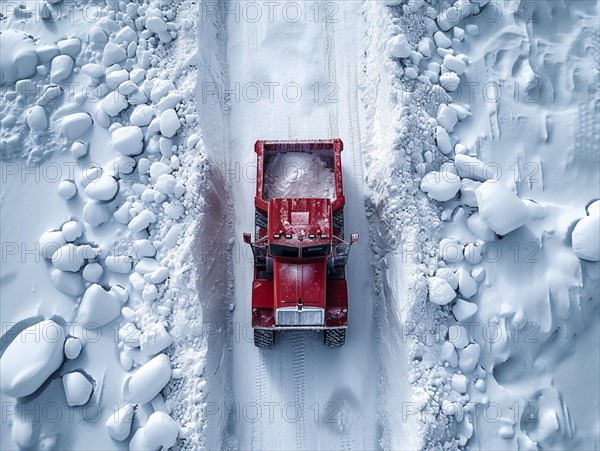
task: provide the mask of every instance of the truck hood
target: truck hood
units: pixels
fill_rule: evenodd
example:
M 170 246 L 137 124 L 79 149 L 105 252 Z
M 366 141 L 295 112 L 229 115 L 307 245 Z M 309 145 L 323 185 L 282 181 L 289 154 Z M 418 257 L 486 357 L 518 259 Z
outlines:
M 274 259 L 273 266 L 275 301 L 275 308 L 294 306 L 298 304 L 298 300 L 301 299 L 304 306 L 321 307 L 325 307 L 325 302 L 326 270 L 327 266 L 326 259 L 322 258 L 300 263 L 277 259 Z

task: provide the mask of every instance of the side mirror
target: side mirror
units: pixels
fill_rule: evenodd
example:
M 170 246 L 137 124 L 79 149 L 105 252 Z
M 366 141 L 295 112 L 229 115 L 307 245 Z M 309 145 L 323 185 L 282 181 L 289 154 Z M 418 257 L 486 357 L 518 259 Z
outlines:
M 359 240 L 359 234 L 357 233 L 351 233 L 351 238 L 350 243 L 353 244 L 357 243 Z
M 244 243 L 249 244 L 253 243 L 252 242 L 251 238 L 251 234 L 249 233 L 243 233 L 243 239 Z

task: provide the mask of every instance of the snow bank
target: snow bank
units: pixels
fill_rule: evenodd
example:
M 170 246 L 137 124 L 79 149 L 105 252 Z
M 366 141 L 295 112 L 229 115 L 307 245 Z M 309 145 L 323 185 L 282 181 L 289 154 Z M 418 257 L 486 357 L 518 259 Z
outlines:
M 334 177 L 332 169 L 327 167 L 327 163 L 318 155 L 302 152 L 290 152 L 286 153 L 280 153 L 268 160 L 265 168 L 264 195 L 266 199 L 283 198 L 335 198 Z
M 476 191 L 477 201 L 480 215 L 486 223 L 493 231 L 499 235 L 505 235 L 525 224 L 529 218 L 529 210 L 523 201 L 513 192 L 498 181 L 493 180 L 484 182 Z
M 63 328 L 52 320 L 46 320 L 22 330 L 8 346 L 0 359 L 0 386 L 3 393 L 10 397 L 19 398 L 32 394 L 60 367 L 63 361 L 63 348 L 65 337 Z

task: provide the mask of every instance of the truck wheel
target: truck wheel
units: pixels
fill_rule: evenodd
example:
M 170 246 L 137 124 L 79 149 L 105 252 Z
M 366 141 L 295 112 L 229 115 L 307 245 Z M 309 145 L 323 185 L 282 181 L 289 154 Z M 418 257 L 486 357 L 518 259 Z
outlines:
M 329 330 L 325 330 L 324 335 L 324 342 L 325 346 L 332 347 L 341 347 L 345 342 L 346 329 L 331 329 Z
M 256 347 L 265 348 L 269 348 L 273 346 L 275 339 L 275 330 L 259 329 L 254 329 L 254 343 Z

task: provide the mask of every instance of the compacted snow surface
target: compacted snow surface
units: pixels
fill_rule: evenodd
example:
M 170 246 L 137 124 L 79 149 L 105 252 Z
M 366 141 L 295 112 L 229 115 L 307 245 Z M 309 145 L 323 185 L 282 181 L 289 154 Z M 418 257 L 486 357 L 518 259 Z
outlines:
M 84 2 L 29 1 L 3 2 L 0 28 L 1 302 L 0 389 L 3 408 L 0 449 L 583 449 L 600 448 L 600 90 L 599 7 L 596 1 L 409 0 L 310 2 L 270 2 L 167 0 Z M 339 138 L 344 142 L 345 233 L 359 232 L 362 240 L 352 248 L 347 269 L 350 302 L 346 345 L 338 349 L 325 348 L 319 332 L 281 332 L 273 349 L 257 350 L 252 342 L 251 313 L 252 254 L 241 233 L 254 230 L 255 140 Z M 300 151 L 268 158 L 265 170 L 265 197 L 335 197 L 330 162 Z

